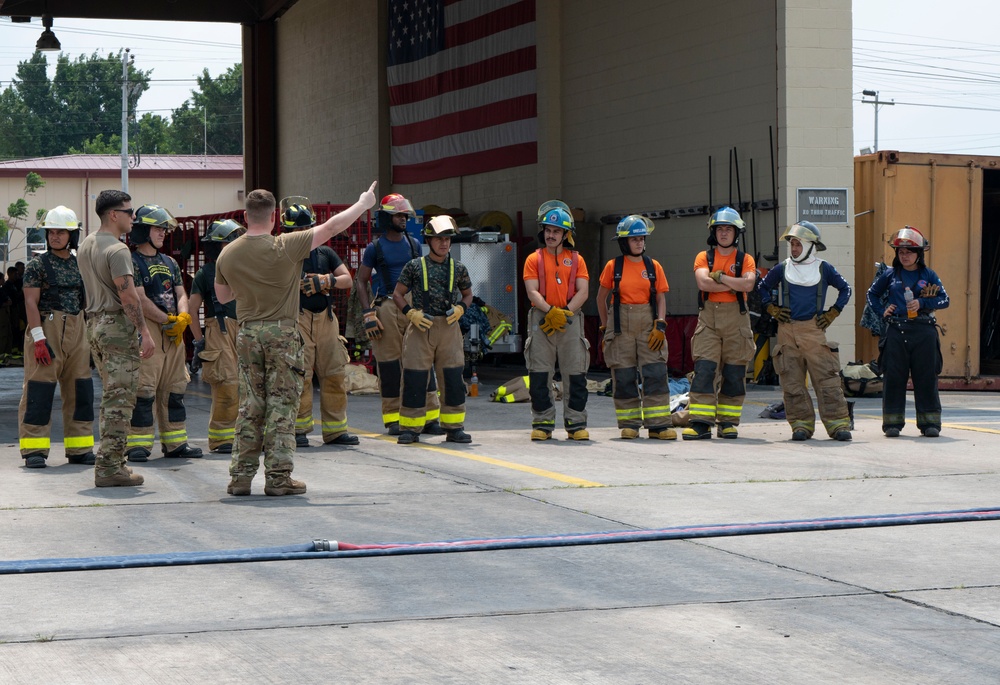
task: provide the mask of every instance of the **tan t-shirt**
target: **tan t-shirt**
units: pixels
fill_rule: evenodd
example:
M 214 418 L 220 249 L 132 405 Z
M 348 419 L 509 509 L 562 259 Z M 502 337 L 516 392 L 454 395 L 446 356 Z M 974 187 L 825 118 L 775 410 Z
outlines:
M 300 285 L 303 261 L 311 251 L 313 231 L 307 230 L 275 236 L 271 235 L 251 236 L 243 235 L 224 248 L 216 263 L 216 282 L 231 287 L 236 300 L 238 320 L 242 323 L 250 321 L 269 321 L 281 319 L 298 319 Z
M 126 275 L 133 276 L 133 264 L 128 247 L 111 233 L 99 231 L 88 236 L 81 242 L 77 252 L 77 259 L 86 290 L 86 313 L 91 314 L 122 311 L 122 306 L 114 280 Z

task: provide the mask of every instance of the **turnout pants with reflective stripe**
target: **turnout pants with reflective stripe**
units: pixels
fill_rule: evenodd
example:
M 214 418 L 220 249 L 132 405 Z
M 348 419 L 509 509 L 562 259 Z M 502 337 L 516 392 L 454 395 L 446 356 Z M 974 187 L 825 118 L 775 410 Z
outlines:
M 666 344 L 658 351 L 649 350 L 648 337 L 652 330 L 654 321 L 649 304 L 635 305 L 621 304 L 619 308 L 621 334 L 616 335 L 613 330 L 613 313 L 609 315 L 608 329 L 604 337 L 604 359 L 612 374 L 614 403 L 618 427 L 638 429 L 643 426 L 649 429 L 657 430 L 671 426 L 669 385 L 667 375 L 667 348 Z
M 201 353 L 202 363 L 202 379 L 211 386 L 212 407 L 208 430 L 208 445 L 210 450 L 214 450 L 223 445 L 232 444 L 235 438 L 235 426 L 238 410 L 238 366 L 236 354 L 236 341 L 239 330 L 238 322 L 233 319 L 226 319 L 226 333 L 222 331 L 217 319 L 213 317 L 205 320 L 205 350 Z
M 429 417 L 425 404 L 429 379 L 433 368 L 437 373 L 437 382 L 442 391 L 440 414 L 440 425 L 448 431 L 464 428 L 465 410 L 465 389 L 463 374 L 465 362 L 461 329 L 458 323 L 448 324 L 445 316 L 435 316 L 432 327 L 427 331 L 420 331 L 411 325 L 407 330 L 404 339 L 402 362 L 403 370 L 402 397 L 399 421 L 401 430 L 420 433 Z
M 551 432 L 554 428 L 556 413 L 551 386 L 557 363 L 562 376 L 563 392 L 564 426 L 571 432 L 587 427 L 587 395 L 586 374 L 589 364 L 589 347 L 584 335 L 584 317 L 580 312 L 568 319 L 565 331 L 547 336 L 539 327 L 545 316 L 539 309 L 531 308 L 528 314 L 528 333 L 524 351 L 530 382 L 532 428 Z
M 253 478 L 259 468 L 261 453 L 264 453 L 265 474 L 268 484 L 292 473 L 295 448 L 294 427 L 298 404 L 302 391 L 304 371 L 302 345 L 296 321 L 243 322 L 237 340 L 237 353 L 239 364 L 239 390 L 240 406 L 229 474 L 234 478 Z
M 815 430 L 815 414 L 812 400 L 806 384 L 806 373 L 810 377 L 818 400 L 819 414 L 827 433 L 832 437 L 838 430 L 849 429 L 851 422 L 840 376 L 840 363 L 838 351 L 828 344 L 825 332 L 816 325 L 815 319 L 779 324 L 773 358 L 773 363 L 781 384 L 786 418 L 792 430 L 805 429 L 811 437 Z
M 130 421 L 135 404 L 139 380 L 140 356 L 140 343 L 134 326 L 123 312 L 93 314 L 87 321 L 87 335 L 94 361 L 102 380 L 102 393 L 99 422 L 100 447 L 96 455 L 95 476 L 110 476 L 117 472 L 126 461 L 125 453 Z
M 917 428 L 922 431 L 927 428 L 941 429 L 941 406 L 938 385 L 938 377 L 943 367 L 943 361 L 938 334 L 933 320 L 927 317 L 912 320 L 890 317 L 887 321 L 881 360 L 883 375 L 883 431 L 889 428 L 903 429 L 905 422 L 905 403 L 907 379 L 912 379 Z
M 151 452 L 154 440 L 154 416 L 159 429 L 160 443 L 165 453 L 182 446 L 188 440 L 185 426 L 186 414 L 184 395 L 190 378 L 185 359 L 186 350 L 184 344 L 176 345 L 162 329 L 160 324 L 147 319 L 146 323 L 154 344 L 154 354 L 141 362 L 139 373 L 139 385 L 128 440 L 128 448 L 141 447 Z
M 303 389 L 300 399 L 296 424 L 296 434 L 309 434 L 313 426 L 313 396 L 312 377 L 314 372 L 319 381 L 322 434 L 324 442 L 329 442 L 347 431 L 347 394 L 345 384 L 345 367 L 349 360 L 349 354 L 339 338 L 339 323 L 335 315 L 331 317 L 325 310 L 316 314 L 304 309 L 299 313 L 298 328 L 303 340 L 304 370 Z
M 716 422 L 739 425 L 745 395 L 745 377 L 747 364 L 753 359 L 756 350 L 748 314 L 740 314 L 738 302 L 720 303 L 707 301 L 699 315 L 698 323 L 692 338 L 692 352 L 695 374 L 689 394 L 689 421 L 712 425 Z
M 381 338 L 371 342 L 378 368 L 380 393 L 382 401 L 382 414 L 384 426 L 388 426 L 392 423 L 399 422 L 402 375 L 402 354 L 404 343 L 404 336 L 410 322 L 389 297 L 377 307 L 377 316 L 384 327 Z M 432 378 L 427 390 L 425 404 L 427 410 L 426 421 L 439 420 L 440 406 L 436 387 Z
M 50 314 L 42 313 L 42 329 L 53 352 L 53 362 L 46 366 L 36 364 L 34 352 L 34 342 L 29 330 L 24 335 L 24 384 L 18 412 L 20 451 L 22 456 L 33 453 L 48 455 L 50 447 L 51 415 L 55 390 L 58 383 L 62 404 L 62 415 L 65 452 L 67 456 L 82 455 L 94 450 L 94 399 L 93 382 L 89 363 L 90 351 L 86 341 L 86 324 L 83 312 L 73 315 L 57 311 Z

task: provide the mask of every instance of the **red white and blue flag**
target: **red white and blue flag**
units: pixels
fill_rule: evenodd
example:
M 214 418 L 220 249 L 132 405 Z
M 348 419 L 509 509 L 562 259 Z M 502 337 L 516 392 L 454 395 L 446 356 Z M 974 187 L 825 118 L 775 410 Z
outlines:
M 389 0 L 388 55 L 387 75 L 390 107 L 392 177 L 395 184 L 419 183 L 536 163 L 537 159 L 537 125 L 535 0 Z

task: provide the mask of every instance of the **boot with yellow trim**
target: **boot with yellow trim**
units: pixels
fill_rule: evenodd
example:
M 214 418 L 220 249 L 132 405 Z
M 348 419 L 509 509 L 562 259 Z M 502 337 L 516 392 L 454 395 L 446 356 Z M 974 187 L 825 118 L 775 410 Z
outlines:
M 676 440 L 678 436 L 676 431 L 672 428 L 666 427 L 661 428 L 652 428 L 648 430 L 648 435 L 649 439 L 670 440 Z
M 703 422 L 691 421 L 689 427 L 685 428 L 682 434 L 682 440 L 693 440 L 712 439 L 711 425 Z
M 621 429 L 621 438 L 624 439 L 629 440 L 637 438 L 639 434 L 638 430 L 631 428 L 626 427 Z
M 571 431 L 567 430 L 567 435 L 568 439 L 576 441 L 588 441 L 590 438 L 589 433 L 586 428 L 581 428 Z
M 532 430 L 530 439 L 533 441 L 543 441 L 551 439 L 551 431 L 545 431 L 545 430 L 536 428 Z
M 738 430 L 735 424 L 729 423 L 720 423 L 717 427 L 717 434 L 719 438 L 730 439 L 734 439 L 738 438 Z

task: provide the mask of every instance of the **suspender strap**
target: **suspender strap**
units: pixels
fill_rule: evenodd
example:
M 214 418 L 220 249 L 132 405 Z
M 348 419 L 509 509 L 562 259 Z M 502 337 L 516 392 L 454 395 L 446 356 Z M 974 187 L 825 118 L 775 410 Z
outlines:
M 142 279 L 142 283 L 148 298 L 159 308 L 165 313 L 170 314 L 161 304 L 164 291 L 161 279 L 152 279 L 149 270 L 145 257 L 137 251 L 132 253 L 133 263 L 139 271 Z M 181 282 L 179 273 L 174 273 L 174 271 L 164 257 L 162 253 L 158 252 L 156 256 L 162 265 L 166 267 L 171 274 L 171 278 L 176 284 Z
M 614 283 L 612 291 L 612 301 L 614 316 L 614 333 L 617 335 L 621 333 L 620 320 L 620 284 L 622 277 L 625 257 L 622 255 L 615 258 L 614 263 Z M 656 278 L 655 267 L 651 258 L 644 254 L 642 258 L 645 272 L 650 284 L 650 292 L 649 299 L 653 319 L 657 320 L 656 301 Z
M 821 277 L 816 286 L 816 299 L 817 297 L 816 308 L 817 314 L 822 313 L 823 311 L 825 289 L 826 287 L 825 276 L 822 271 L 822 266 L 820 271 Z M 787 280 L 782 273 L 782 302 L 786 307 L 790 307 L 791 305 Z
M 737 277 L 742 277 L 743 264 L 745 253 L 737 248 L 735 267 L 735 272 Z M 736 296 L 739 306 L 741 314 L 746 314 L 745 294 L 740 291 L 736 291 Z M 715 250 L 714 247 L 706 251 L 707 264 L 710 274 L 713 270 Z M 704 309 L 704 305 L 706 298 L 704 291 L 699 291 L 698 296 L 698 306 L 699 310 Z
M 577 278 L 579 259 L 578 253 L 574 250 L 565 250 L 571 255 L 571 264 L 568 284 L 567 285 L 567 302 L 572 299 L 576 292 L 575 282 Z M 540 248 L 536 250 L 537 261 L 536 265 L 539 284 L 538 289 L 544 300 L 546 296 L 546 285 L 544 259 L 545 248 Z
M 216 319 L 222 333 L 227 333 L 225 311 L 218 299 L 215 290 L 215 262 L 209 262 L 203 267 L 208 285 L 209 296 L 212 303 Z
M 427 257 L 420 258 L 422 273 L 423 305 L 423 310 L 426 314 L 429 309 L 429 287 L 427 263 Z M 452 298 L 452 293 L 454 292 L 455 274 L 455 270 L 454 261 L 448 253 L 449 277 L 449 283 L 448 287 L 449 299 L 449 303 Z

